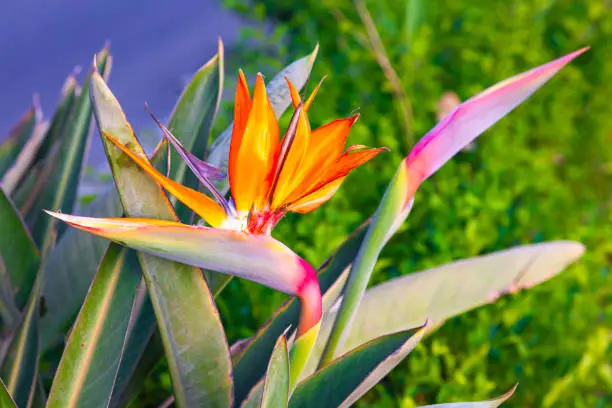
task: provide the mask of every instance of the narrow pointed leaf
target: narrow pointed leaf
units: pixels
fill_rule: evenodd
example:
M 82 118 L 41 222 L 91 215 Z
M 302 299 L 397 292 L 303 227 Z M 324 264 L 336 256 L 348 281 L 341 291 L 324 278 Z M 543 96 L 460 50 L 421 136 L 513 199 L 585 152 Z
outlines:
M 37 152 L 32 167 L 21 181 L 15 190 L 11 195 L 22 214 L 27 218 L 44 186 L 45 179 L 45 161 L 52 160 L 51 152 L 58 148 L 60 137 L 66 133 L 66 126 L 79 90 L 74 73 L 67 78 L 63 89 L 58 107 L 54 113 L 42 143 Z
M 436 171 L 469 143 L 502 118 L 531 95 L 573 59 L 585 52 L 586 48 L 505 80 L 489 88 L 460 105 L 421 139 L 408 156 L 400 165 L 377 210 L 352 269 L 346 288 L 344 298 L 325 351 L 321 363 L 329 362 L 345 340 L 359 304 L 362 298 L 381 250 L 386 242 L 408 216 L 414 199 L 414 194 L 421 183 Z
M 40 262 L 40 255 L 20 215 L 9 198 L 8 198 L 0 188 L 0 224 L 4 231 L 10 231 L 11 233 L 0 233 L 0 256 L 9 275 L 12 288 L 15 292 L 15 303 L 19 309 L 24 306 L 29 296 Z
M 8 137 L 0 144 L 0 176 L 2 176 L 13 164 L 23 147 L 31 137 L 37 122 L 42 119 L 42 115 L 36 101 L 33 106 L 28 109 L 9 133 Z
M 229 352 L 219 317 L 208 288 L 199 269 L 172 262 L 140 252 L 138 257 L 156 316 L 167 358 L 177 405 L 181 407 L 201 406 L 226 407 L 231 403 L 231 385 Z M 104 133 L 109 134 L 141 157 L 145 156 L 119 104 L 101 77 L 95 74 L 91 78 L 91 89 L 95 115 L 107 155 L 125 212 L 129 216 L 144 216 L 176 221 L 176 216 L 168 199 L 158 185 L 109 141 L 104 137 Z M 199 319 L 191 318 L 195 314 Z
M 140 276 L 135 253 L 116 245 L 110 245 L 102 261 L 77 319 L 71 331 L 53 382 L 47 405 L 49 408 L 94 407 L 108 406 L 122 353 L 131 310 Z M 132 258 L 125 263 L 126 258 Z
M 414 343 L 413 338 L 420 336 L 423 331 L 419 329 L 414 329 L 380 337 L 362 345 L 325 366 L 299 384 L 292 396 L 289 404 L 289 408 L 314 407 L 337 407 L 346 406 L 346 401 L 350 399 L 354 391 L 382 364 L 408 344 Z
M 31 168 L 36 158 L 36 155 L 47 134 L 48 127 L 48 123 L 44 121 L 40 121 L 35 127 L 29 139 L 23 147 L 12 166 L 6 171 L 0 182 L 0 185 L 7 195 L 11 196 Z
M 87 78 L 84 87 L 75 103 L 66 125 L 65 132 L 57 149 L 45 165 L 44 171 L 45 183 L 36 202 L 29 212 L 26 220 L 31 229 L 35 241 L 40 247 L 44 247 L 54 226 L 54 221 L 42 213 L 42 209 L 51 209 L 72 212 L 76 201 L 78 185 L 86 162 L 86 158 L 91 136 L 92 111 Z M 99 55 L 97 69 L 107 78 L 110 68 L 108 50 L 104 49 Z M 58 226 L 57 234 L 60 238 L 65 226 Z
M 266 373 L 262 392 L 260 408 L 278 408 L 287 406 L 289 399 L 289 358 L 286 338 L 282 335 L 277 342 L 270 359 Z
M 12 397 L 6 387 L 6 386 L 3 381 L 0 380 L 0 406 L 4 408 L 17 408 L 17 406 L 14 401 Z
M 494 302 L 498 297 L 524 288 L 528 288 L 553 277 L 559 273 L 566 267 L 580 258 L 584 251 L 584 245 L 566 240 L 522 246 L 447 264 L 428 270 L 396 278 L 367 290 L 365 295 L 358 308 L 346 341 L 343 347 L 337 351 L 337 356 L 364 342 L 382 335 L 413 327 L 428 319 L 428 330 L 438 327 L 447 319 L 482 305 Z M 335 316 L 338 310 L 337 306 L 324 316 L 318 341 L 305 372 L 312 372 L 317 365 L 317 355 L 322 352 L 329 336 Z
M 237 355 L 233 357 L 234 365 L 234 400 L 237 405 L 244 400 L 264 374 L 276 341 L 287 329 L 291 328 L 290 334 L 295 328 L 299 317 L 299 304 L 296 298 L 291 298 L 280 307 L 271 318 L 249 341 L 248 345 Z M 330 303 L 328 293 L 332 290 L 331 297 L 335 298 L 341 290 L 343 283 L 337 285 L 340 276 L 352 262 L 358 251 L 368 223 L 365 223 L 352 234 L 318 269 L 318 277 L 321 290 L 324 294 L 323 299 L 323 304 Z
M 281 116 L 291 103 L 291 97 L 286 82 L 285 78 L 288 78 L 294 85 L 297 90 L 300 90 L 306 83 L 309 77 L 318 52 L 318 44 L 312 53 L 295 61 L 286 67 L 273 78 L 266 86 L 266 91 L 270 102 L 277 118 Z M 206 161 L 212 165 L 221 168 L 222 172 L 226 174 L 228 169 L 229 151 L 233 124 L 232 122 L 215 140 L 209 150 Z M 229 188 L 229 183 L 227 178 L 216 182 L 218 189 L 223 192 L 227 192 Z
M 489 400 L 476 402 L 468 402 L 446 403 L 429 405 L 420 407 L 421 408 L 496 408 L 500 406 L 512 396 L 518 386 L 516 384 L 513 388 L 506 393 L 498 397 Z
M 180 142 L 185 149 L 196 158 L 203 158 L 207 148 L 212 124 L 219 106 L 223 89 L 224 69 L 223 43 L 219 42 L 219 49 L 217 54 L 197 71 L 182 93 L 174 109 L 167 127 Z M 175 149 L 171 153 L 170 160 L 171 164 L 170 173 L 170 178 L 193 189 L 197 189 L 199 182 L 197 178 L 189 169 L 186 163 Z M 172 199 L 180 220 L 184 222 L 190 222 L 192 213 L 188 208 Z
M 368 375 L 350 394 L 342 403 L 338 408 L 347 408 L 352 406 L 364 395 L 377 384 L 398 365 L 403 361 L 406 357 L 416 346 L 421 340 L 425 331 L 424 327 L 420 329 L 397 350 L 386 358 L 375 368 Z
M 80 94 L 81 90 L 76 79 L 77 69 L 68 76 L 64 83 L 60 96 L 60 100 L 51 120 L 50 126 L 42 144 L 37 154 L 36 161 L 44 160 L 51 151 L 53 147 L 63 135 L 67 129 L 67 124 L 77 98 Z
M 33 399 L 37 378 L 39 350 L 39 316 L 38 311 L 40 290 L 43 278 L 43 270 L 40 268 L 23 316 L 22 320 L 17 329 L 0 368 L 0 376 L 18 406 L 27 407 Z

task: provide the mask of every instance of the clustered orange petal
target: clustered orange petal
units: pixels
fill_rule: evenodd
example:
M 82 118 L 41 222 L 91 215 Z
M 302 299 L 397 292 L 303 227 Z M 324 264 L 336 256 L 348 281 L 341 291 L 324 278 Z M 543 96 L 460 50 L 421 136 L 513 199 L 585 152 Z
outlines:
M 294 85 L 287 79 L 295 113 L 288 131 L 280 141 L 278 123 L 266 93 L 262 76 L 258 75 L 253 96 L 251 101 L 244 75 L 240 72 L 236 93 L 233 134 L 230 149 L 229 174 L 232 197 L 239 217 L 248 217 L 247 229 L 254 233 L 268 233 L 283 215 L 289 211 L 303 213 L 313 211 L 332 197 L 350 171 L 372 159 L 385 148 L 372 149 L 361 146 L 352 146 L 345 150 L 345 145 L 351 128 L 359 115 L 333 121 L 313 131 L 310 126 L 307 113 L 321 84 L 319 83 L 309 98 L 303 103 Z

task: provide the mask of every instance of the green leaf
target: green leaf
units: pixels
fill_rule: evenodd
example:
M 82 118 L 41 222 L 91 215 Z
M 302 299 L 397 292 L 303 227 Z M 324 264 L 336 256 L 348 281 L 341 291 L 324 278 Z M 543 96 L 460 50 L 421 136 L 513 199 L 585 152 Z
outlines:
M 59 144 L 58 140 L 66 132 L 66 124 L 77 96 L 80 91 L 76 81 L 75 74 L 71 74 L 66 81 L 62 91 L 61 98 L 58 107 L 53 115 L 49 128 L 48 128 L 43 141 L 37 152 L 32 168 L 20 182 L 18 186 L 11 195 L 14 200 L 16 205 L 24 216 L 27 216 L 34 204 L 44 185 L 46 178 L 43 177 L 45 168 L 45 160 L 51 160 L 50 153 L 53 147 Z
M 318 52 L 318 44 L 312 53 L 293 62 L 281 71 L 267 84 L 266 89 L 270 102 L 277 117 L 280 117 L 291 104 L 291 97 L 286 82 L 285 77 L 289 79 L 295 86 L 298 91 L 305 85 L 309 77 Z M 219 167 L 227 174 L 231 136 L 233 127 L 233 122 L 215 139 L 210 148 L 207 157 L 207 161 L 211 164 Z M 229 188 L 229 182 L 227 178 L 216 182 L 217 188 L 223 192 L 227 192 Z
M 354 316 L 354 312 L 359 304 L 381 250 L 396 229 L 398 219 L 404 220 L 405 216 L 400 217 L 396 214 L 408 214 L 403 208 L 404 204 L 402 200 L 397 198 L 403 194 L 404 185 L 398 177 L 399 171 L 390 184 L 377 210 L 368 226 L 350 272 L 348 280 L 344 290 L 341 309 L 335 317 L 334 326 L 321 358 L 320 366 L 327 363 L 334 357 L 342 346 Z M 408 212 L 413 205 L 408 205 Z
M 240 408 L 260 408 L 263 390 L 263 379 L 257 383 L 257 384 L 246 397 L 246 398 L 240 406 Z
M 39 253 L 26 227 L 17 210 L 9 199 L 0 188 L 0 224 L 3 230 L 12 232 L 10 234 L 4 233 L 0 233 L 0 255 L 10 278 L 12 288 L 15 292 L 15 303 L 18 308 L 22 308 L 27 301 L 39 267 L 40 259 Z
M 377 369 L 395 358 L 396 353 L 407 355 L 401 352 L 412 349 L 422 334 L 422 329 L 413 329 L 380 337 L 364 344 L 330 363 L 299 384 L 291 398 L 289 408 L 312 407 L 341 407 L 350 406 L 351 401 L 354 402 L 354 392 L 361 391 L 360 387 L 364 382 L 368 383 L 370 376 L 376 375 Z
M 229 352 L 220 319 L 207 286 L 199 269 L 140 253 L 139 258 L 143 274 L 157 319 L 167 358 L 177 405 L 181 407 L 203 406 L 218 407 L 228 407 L 231 401 L 231 386 Z M 108 133 L 139 155 L 144 157 L 144 153 L 133 133 L 118 102 L 99 75 L 94 74 L 90 82 L 95 115 L 112 171 L 126 214 L 135 217 L 150 217 L 176 221 L 176 216 L 169 201 L 159 186 L 105 137 L 104 132 Z
M 553 242 L 528 245 L 451 263 L 391 280 L 367 290 L 357 310 L 344 346 L 337 352 L 336 356 L 373 338 L 421 324 L 428 319 L 428 332 L 440 325 L 447 319 L 493 301 L 502 295 L 533 286 L 558 274 L 569 264 L 578 259 L 584 251 L 582 244 L 568 241 Z M 305 372 L 312 372 L 329 336 L 334 319 L 338 309 L 337 305 L 324 315 L 318 340 Z
M 53 147 L 62 136 L 67 129 L 67 124 L 77 97 L 81 94 L 81 90 L 76 79 L 77 69 L 69 75 L 65 81 L 60 94 L 60 100 L 51 120 L 51 123 L 46 136 L 37 154 L 37 160 L 42 160 L 46 158 L 51 151 Z
M 155 330 L 147 343 L 144 351 L 136 362 L 135 366 L 128 364 L 124 364 L 124 362 L 130 363 L 128 359 L 122 359 L 120 369 L 111 400 L 110 407 L 125 407 L 137 395 L 143 391 L 143 384 L 150 378 L 150 374 L 164 354 L 163 344 L 159 331 Z M 120 375 L 125 375 L 122 381 Z M 127 366 L 130 370 L 124 370 Z
M 56 343 L 62 336 L 63 331 L 71 325 L 86 295 L 99 264 L 109 245 L 107 240 L 70 228 L 59 240 L 57 244 L 50 253 L 44 265 L 47 281 L 43 289 L 43 295 L 45 302 L 46 313 L 41 319 L 41 347 L 44 351 Z M 84 208 L 77 212 L 85 216 L 120 216 L 122 212 L 121 204 L 115 188 L 101 195 L 96 200 Z
M 0 257 L 0 316 L 2 320 L 2 331 L 5 333 L 9 333 L 13 331 L 20 318 L 20 312 L 16 306 L 14 300 L 14 294 L 8 273 L 1 256 Z
M 264 379 L 263 392 L 261 400 L 261 408 L 271 408 L 286 407 L 289 400 L 289 358 L 286 338 L 282 335 L 278 340 L 272 353 Z
M 17 408 L 17 406 L 14 401 L 6 387 L 6 385 L 0 379 L 0 406 L 3 408 Z
M 76 100 L 65 129 L 65 133 L 60 140 L 59 145 L 45 165 L 43 175 L 45 184 L 36 202 L 28 213 L 26 220 L 32 232 L 33 238 L 39 247 L 45 247 L 56 222 L 41 211 L 45 210 L 60 210 L 71 213 L 76 201 L 78 185 L 86 162 L 86 155 L 91 134 L 91 127 L 92 111 L 87 78 L 82 91 Z M 110 71 L 110 67 L 108 50 L 104 49 L 98 56 L 97 70 L 107 77 Z M 60 237 L 65 227 L 64 225 L 57 225 L 57 236 Z
M 424 5 L 422 0 L 408 0 L 406 3 L 406 15 L 405 24 L 407 45 L 410 47 L 413 45 L 414 38 L 420 27 L 423 23 L 424 19 Z
M 40 375 L 39 375 L 37 379 L 32 402 L 29 408 L 46 408 L 46 397 L 44 387 Z
M 13 164 L 23 147 L 31 136 L 38 121 L 42 120 L 42 114 L 39 109 L 38 104 L 35 99 L 33 106 L 28 109 L 9 133 L 8 137 L 0 145 L 0 175 L 3 175 Z
M 32 167 L 42 143 L 47 135 L 48 126 L 48 122 L 41 121 L 36 124 L 30 137 L 16 158 L 14 163 L 5 173 L 0 182 L 0 185 L 7 195 L 11 196 L 20 183 L 26 176 Z
M 179 98 L 167 126 L 187 150 L 199 158 L 204 157 L 208 145 L 211 127 L 218 109 L 223 89 L 223 64 L 224 60 L 222 44 L 219 40 L 219 49 L 217 54 L 197 71 L 188 84 Z M 170 157 L 170 178 L 193 189 L 198 189 L 199 180 L 188 168 L 185 162 L 173 148 Z M 190 223 L 194 213 L 172 196 L 171 200 L 181 221 L 185 223 Z
M 239 353 L 233 357 L 234 365 L 234 400 L 237 406 L 242 402 L 264 374 L 276 341 L 289 327 L 295 329 L 299 316 L 299 303 L 296 298 L 291 298 L 280 307 L 271 318 L 249 341 L 248 345 Z M 366 222 L 355 231 L 321 266 L 318 270 L 318 277 L 321 290 L 325 294 L 323 298 L 324 304 L 331 304 L 330 297 L 335 300 L 342 288 L 343 282 L 338 285 L 338 279 L 354 259 L 358 251 L 367 228 L 368 222 Z
M 60 408 L 79 407 L 96 407 L 107 406 L 111 396 L 122 353 L 131 310 L 140 276 L 135 253 L 113 243 L 108 249 L 100 265 L 78 317 L 71 331 L 50 391 L 47 406 Z
M 496 408 L 503 404 L 507 400 L 512 396 L 518 386 L 516 384 L 513 388 L 506 393 L 498 397 L 489 400 L 476 402 L 466 402 L 450 403 L 436 404 L 419 407 L 421 408 Z
M 14 399 L 17 405 L 21 407 L 28 407 L 33 398 L 36 385 L 38 368 L 39 346 L 39 316 L 38 311 L 40 290 L 43 278 L 43 269 L 40 268 L 26 307 L 23 318 L 15 333 L 0 369 L 0 376 L 6 385 L 7 389 Z
M 157 327 L 156 323 L 154 310 L 147 292 L 145 282 L 141 282 L 132 308 L 130 322 L 126 340 L 126 344 L 113 390 L 113 394 L 111 400 L 111 406 L 117 404 L 121 398 L 124 398 L 124 392 L 134 374 L 138 369 L 139 363 L 144 356 L 149 359 L 159 360 L 163 355 L 163 347 L 161 343 L 152 339 Z M 152 344 L 155 349 L 148 350 L 149 344 Z

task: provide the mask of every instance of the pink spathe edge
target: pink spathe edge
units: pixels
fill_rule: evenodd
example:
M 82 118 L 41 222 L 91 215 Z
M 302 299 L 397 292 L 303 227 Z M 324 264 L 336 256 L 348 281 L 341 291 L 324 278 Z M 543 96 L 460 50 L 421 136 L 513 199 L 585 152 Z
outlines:
M 569 62 L 589 49 L 585 47 L 579 50 L 543 65 L 519 74 L 502 81 L 467 100 L 456 108 L 423 137 L 412 150 L 403 163 L 408 174 L 408 188 L 406 192 L 405 203 L 409 202 L 420 184 L 437 170 L 464 147 L 511 111 L 531 95 Z M 455 126 L 459 124 L 464 125 L 460 130 Z

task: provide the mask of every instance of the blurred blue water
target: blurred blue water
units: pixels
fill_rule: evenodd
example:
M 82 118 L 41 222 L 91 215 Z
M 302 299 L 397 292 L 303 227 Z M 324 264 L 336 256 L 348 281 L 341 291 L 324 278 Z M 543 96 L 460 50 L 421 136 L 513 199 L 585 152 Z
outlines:
M 221 7 L 217 0 L 3 0 L 0 4 L 0 140 L 4 138 L 13 123 L 27 109 L 34 93 L 39 93 L 44 112 L 50 116 L 65 77 L 79 64 L 85 71 L 90 66 L 93 54 L 102 47 L 106 40 L 110 40 L 114 61 L 110 84 L 136 130 L 153 127 L 143 107 L 146 101 L 158 116 L 163 117 L 168 114 L 187 77 L 216 52 L 217 38 L 221 35 L 227 48 L 236 40 L 242 21 L 235 15 Z M 94 139 L 89 161 L 98 164 L 104 160 L 98 138 Z

